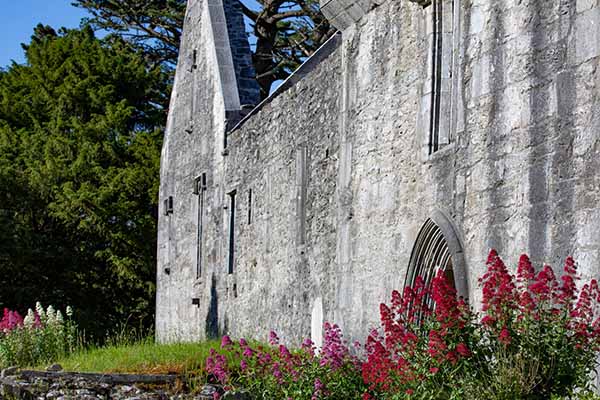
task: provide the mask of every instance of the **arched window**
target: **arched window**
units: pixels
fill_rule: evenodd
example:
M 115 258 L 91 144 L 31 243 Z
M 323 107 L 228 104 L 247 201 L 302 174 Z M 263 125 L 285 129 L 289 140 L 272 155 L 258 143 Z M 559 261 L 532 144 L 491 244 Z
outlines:
M 440 269 L 444 271 L 449 282 L 453 284 L 459 297 L 468 298 L 468 288 L 466 267 L 460 241 L 449 219 L 440 212 L 436 212 L 433 216 L 426 221 L 419 233 L 412 251 L 404 286 L 413 286 L 417 278 L 422 277 L 426 286 L 430 288 L 434 278 Z

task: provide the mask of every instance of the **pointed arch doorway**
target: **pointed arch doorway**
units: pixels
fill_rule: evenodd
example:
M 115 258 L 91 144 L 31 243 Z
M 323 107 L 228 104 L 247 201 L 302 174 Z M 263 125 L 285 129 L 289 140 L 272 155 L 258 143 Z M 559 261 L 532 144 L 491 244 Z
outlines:
M 453 285 L 457 292 L 457 296 L 463 298 L 468 301 L 469 290 L 468 285 L 468 277 L 461 242 L 451 221 L 443 213 L 436 211 L 423 225 L 418 235 L 412 250 L 404 286 L 413 286 L 417 278 L 422 277 L 426 286 L 430 289 L 434 278 L 440 269 L 444 271 L 449 282 Z

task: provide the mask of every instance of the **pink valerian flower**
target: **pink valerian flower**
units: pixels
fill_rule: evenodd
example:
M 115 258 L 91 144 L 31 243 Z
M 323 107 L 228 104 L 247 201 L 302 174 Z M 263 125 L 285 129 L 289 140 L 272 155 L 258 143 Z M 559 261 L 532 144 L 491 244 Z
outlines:
M 249 347 L 245 347 L 242 353 L 243 356 L 247 358 L 248 358 L 252 357 L 254 353 L 252 349 Z
M 311 339 L 305 338 L 302 343 L 301 348 L 308 354 L 312 357 L 315 355 L 315 346 Z
M 16 311 L 12 311 L 4 307 L 3 313 L 3 317 L 0 321 L 0 331 L 5 332 L 9 332 L 15 329 L 23 326 L 24 318 Z
M 269 344 L 274 345 L 278 345 L 279 343 L 279 338 L 276 333 L 277 332 L 271 331 L 269 333 Z
M 239 341 L 240 346 L 244 347 L 249 345 L 248 344 L 247 342 L 244 338 L 240 338 Z
M 227 365 L 227 360 L 224 355 L 218 354 L 211 349 L 211 354 L 206 360 L 205 366 L 208 373 L 213 375 L 221 384 L 226 384 L 229 379 L 229 373 Z
M 321 355 L 320 366 L 327 366 L 334 370 L 340 368 L 349 358 L 349 349 L 343 341 L 341 330 L 338 325 L 326 322 L 324 325 L 324 331 L 323 346 L 321 350 Z
M 272 367 L 272 374 L 277 380 L 281 382 L 282 380 L 283 375 L 281 370 L 280 365 L 278 362 L 275 362 Z
M 221 343 L 221 348 L 225 348 L 231 346 L 233 343 L 228 335 L 224 335 L 222 338 Z
M 279 351 L 280 355 L 282 358 L 287 360 L 291 358 L 291 354 L 288 349 L 285 345 L 280 345 L 279 347 Z
M 260 365 L 267 365 L 271 363 L 272 359 L 271 355 L 268 353 L 259 353 L 258 356 L 258 360 Z
M 325 385 L 323 384 L 319 378 L 316 378 L 314 382 L 314 389 L 313 393 L 311 397 L 311 400 L 316 400 L 320 398 L 320 396 L 324 394 Z

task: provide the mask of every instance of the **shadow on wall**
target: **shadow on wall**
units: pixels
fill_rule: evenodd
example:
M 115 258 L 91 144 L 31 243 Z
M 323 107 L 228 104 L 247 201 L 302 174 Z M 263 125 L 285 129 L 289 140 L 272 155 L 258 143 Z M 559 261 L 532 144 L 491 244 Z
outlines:
M 210 302 L 205 324 L 206 330 L 206 337 L 210 339 L 219 338 L 218 323 L 218 299 L 216 287 L 216 279 L 214 273 L 211 279 Z

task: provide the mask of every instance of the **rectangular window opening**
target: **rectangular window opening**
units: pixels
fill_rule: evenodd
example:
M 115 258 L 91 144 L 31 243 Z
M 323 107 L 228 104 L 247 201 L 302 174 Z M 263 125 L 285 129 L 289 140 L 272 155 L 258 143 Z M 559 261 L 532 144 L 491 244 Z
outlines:
M 197 204 L 197 250 L 196 273 L 196 279 L 200 278 L 202 275 L 202 255 L 203 257 L 202 247 L 203 239 L 202 241 L 203 231 L 203 221 L 206 185 L 206 173 L 202 173 L 200 177 L 195 180 L 194 185 L 194 193 L 198 195 Z
M 456 15 L 454 0 L 433 0 L 429 15 L 431 19 L 430 48 L 431 59 L 430 74 L 428 81 L 429 89 L 428 99 L 429 125 L 427 135 L 427 150 L 430 156 L 452 142 L 453 134 L 454 125 L 453 121 L 454 115 L 454 101 L 453 97 L 455 81 L 453 74 L 455 59 L 455 47 L 456 41 L 454 29 Z
M 234 267 L 235 235 L 235 201 L 236 191 L 234 190 L 228 194 L 230 198 L 229 215 L 229 233 L 228 266 L 228 273 L 233 275 L 234 271 Z
M 433 13 L 433 34 L 432 57 L 433 62 L 432 75 L 431 117 L 430 126 L 429 149 L 430 155 L 439 150 L 440 119 L 441 99 L 441 91 L 440 89 L 442 77 L 443 47 L 443 19 L 442 0 L 438 0 L 434 2 Z
M 252 189 L 249 189 L 248 194 L 248 225 L 251 225 L 252 223 Z
M 168 215 L 173 213 L 173 198 L 174 197 L 170 196 L 168 198 L 164 200 L 164 215 Z

